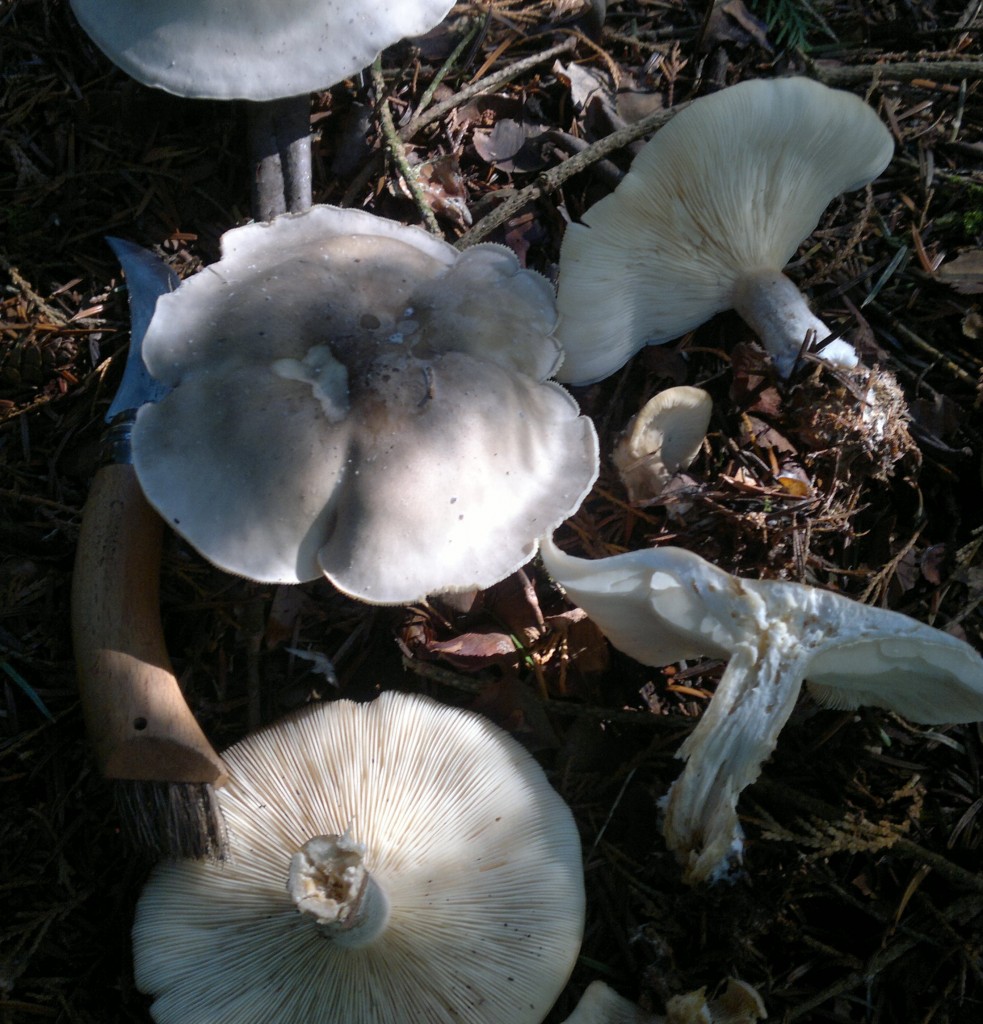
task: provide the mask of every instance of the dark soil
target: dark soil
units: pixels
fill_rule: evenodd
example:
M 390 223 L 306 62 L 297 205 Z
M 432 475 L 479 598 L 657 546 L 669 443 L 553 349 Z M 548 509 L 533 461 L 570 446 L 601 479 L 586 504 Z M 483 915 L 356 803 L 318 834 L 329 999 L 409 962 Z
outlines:
M 383 69 L 397 128 L 407 120 L 472 17 L 482 26 L 442 83 L 436 101 L 568 39 L 574 50 L 536 63 L 480 98 L 467 98 L 405 140 L 403 152 L 423 167 L 423 197 L 450 241 L 464 235 L 463 204 L 478 225 L 518 189 L 545 184 L 487 237 L 509 244 L 529 266 L 554 275 L 563 225 L 607 192 L 632 158 L 625 146 L 550 189 L 537 175 L 630 121 L 741 80 L 798 71 L 858 93 L 880 113 L 896 138 L 896 159 L 872 188 L 835 200 L 789 270 L 819 310 L 859 340 L 866 362 L 895 374 L 904 395 L 886 445 L 871 447 L 835 374 L 808 362 L 786 387 L 773 384 L 736 316 L 723 315 L 674 344 L 647 349 L 609 380 L 574 392 L 597 424 L 605 460 L 598 485 L 557 539 L 588 558 L 662 542 L 689 547 L 738 575 L 803 581 L 903 612 L 983 647 L 983 429 L 979 409 L 983 223 L 983 101 L 978 73 L 983 15 L 977 2 L 610 3 L 603 33 L 570 2 L 459 4 L 444 30 L 385 52 Z M 758 988 L 773 1020 L 966 1024 L 983 1019 L 983 733 L 980 726 L 916 727 L 884 711 L 822 711 L 804 697 L 759 780 L 739 804 L 748 839 L 744 874 L 730 885 L 687 888 L 657 829 L 657 803 L 681 768 L 673 753 L 708 703 L 720 664 L 647 670 L 612 649 L 588 626 L 556 617 L 570 608 L 534 562 L 527 569 L 539 607 L 518 575 L 487 592 L 466 614 L 447 606 L 377 609 L 342 598 L 326 583 L 276 589 L 225 576 L 173 536 L 166 543 L 160 597 L 169 650 L 191 706 L 218 748 L 309 700 L 406 688 L 485 712 L 532 748 L 573 810 L 583 835 L 589 908 L 582 958 L 549 1021 L 562 1021 L 595 977 L 660 1013 L 668 997 L 735 976 Z M 110 785 L 93 769 L 82 726 L 69 633 L 69 595 L 82 506 L 98 462 L 103 415 L 119 381 L 127 345 L 126 293 L 104 235 L 119 234 L 161 254 L 182 277 L 217 258 L 220 234 L 250 216 L 243 116 L 234 104 L 186 101 L 138 85 L 112 66 L 78 30 L 65 0 L 9 0 L 0 6 L 0 466 L 0 1022 L 147 1023 L 149 1000 L 134 989 L 128 941 L 132 910 L 151 861 L 128 845 Z M 709 437 L 691 472 L 691 508 L 681 520 L 661 505 L 633 508 L 608 458 L 617 433 L 652 393 L 678 382 L 705 386 L 716 402 Z M 419 223 L 421 214 L 383 150 L 369 72 L 315 97 L 315 199 Z M 567 65 L 574 60 L 615 97 L 582 107 Z M 520 152 L 488 142 L 491 128 L 509 118 L 529 136 Z M 286 648 L 320 652 L 334 661 L 338 689 Z

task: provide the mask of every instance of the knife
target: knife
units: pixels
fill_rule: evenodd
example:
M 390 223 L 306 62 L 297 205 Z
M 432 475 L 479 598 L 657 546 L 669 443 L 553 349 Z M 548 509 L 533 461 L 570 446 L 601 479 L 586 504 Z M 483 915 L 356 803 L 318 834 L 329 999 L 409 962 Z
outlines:
M 142 357 L 142 343 L 159 296 L 177 288 L 178 277 L 155 255 L 122 239 L 108 239 L 127 277 L 131 317 L 130 347 L 121 385 L 107 413 L 107 463 L 96 472 L 84 507 L 73 577 L 71 599 L 72 634 L 85 724 L 101 770 L 106 778 L 168 784 L 192 784 L 185 793 L 170 791 L 164 801 L 151 800 L 149 804 L 170 805 L 169 815 L 183 827 L 201 820 L 199 784 L 221 786 L 228 778 L 224 764 L 204 734 L 188 706 L 171 667 L 162 632 L 159 604 L 159 578 L 163 523 L 144 498 L 130 459 L 129 435 L 139 406 L 159 399 L 168 391 L 149 374 Z M 159 843 L 162 853 L 195 851 L 209 844 L 208 836 L 170 836 Z M 195 803 L 199 809 L 190 815 L 172 814 L 175 800 Z M 138 824 L 142 834 L 160 834 L 159 822 Z

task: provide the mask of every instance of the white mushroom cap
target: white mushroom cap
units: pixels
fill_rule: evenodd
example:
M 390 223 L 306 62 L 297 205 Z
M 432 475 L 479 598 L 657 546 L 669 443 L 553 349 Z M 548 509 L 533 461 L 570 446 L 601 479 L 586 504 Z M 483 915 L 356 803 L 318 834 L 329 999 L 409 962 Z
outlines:
M 586 988 L 573 1013 L 565 1020 L 564 1024 L 665 1024 L 665 1018 L 647 1013 L 637 1005 L 619 994 L 612 988 L 602 981 L 596 980 Z
M 891 135 L 872 109 L 854 95 L 802 78 L 747 81 L 696 101 L 672 119 L 641 151 L 617 189 L 586 212 L 583 225 L 568 226 L 560 254 L 558 335 L 567 355 L 559 379 L 580 384 L 610 375 L 646 344 L 675 339 L 743 299 L 746 313 L 773 330 L 787 320 L 788 331 L 779 337 L 761 338 L 785 372 L 810 326 L 823 339 L 830 331 L 810 313 L 797 289 L 766 301 L 753 289 L 738 290 L 757 274 L 779 274 L 835 195 L 864 186 L 886 168 L 893 151 Z
M 379 51 L 405 37 L 421 34 L 438 24 L 454 4 L 451 0 L 216 0 L 69 0 L 82 27 L 106 56 L 139 82 L 182 96 L 218 99 L 271 100 L 325 89 L 370 65 Z
M 624 435 L 615 447 L 612 459 L 633 502 L 647 501 L 661 495 L 674 474 L 690 465 L 699 452 L 706 434 L 712 411 L 712 399 L 705 390 L 689 386 L 678 386 L 663 390 L 651 398 L 629 423 Z
M 831 592 L 800 584 L 739 579 L 690 552 L 668 547 L 644 550 L 593 561 L 571 558 L 544 539 L 541 550 L 544 564 L 572 601 L 582 607 L 614 645 L 642 663 L 657 666 L 702 655 L 730 659 L 708 708 L 677 754 L 688 763 L 669 793 L 664 829 L 667 842 L 683 862 L 689 882 L 719 877 L 742 850 L 742 833 L 735 810 L 740 792 L 757 778 L 795 704 L 803 679 L 820 702 L 843 708 L 871 705 L 889 709 L 920 723 L 983 721 L 983 657 L 969 644 L 900 613 L 868 606 Z
M 175 389 L 163 400 L 140 411 L 133 432 L 134 465 L 149 502 L 198 550 L 222 569 L 267 582 L 298 582 L 324 574 L 343 591 L 373 603 L 406 603 L 436 592 L 487 587 L 510 574 L 535 554 L 537 538 L 574 512 L 598 473 L 597 439 L 592 425 L 561 386 L 546 381 L 561 357 L 552 332 L 555 313 L 550 285 L 501 246 L 479 245 L 462 254 L 425 232 L 359 211 L 319 207 L 305 213 L 236 229 L 223 236 L 223 258 L 161 300 L 143 343 L 150 373 Z
M 228 830 L 229 854 L 225 862 L 183 861 L 158 865 L 138 902 L 133 936 L 136 984 L 155 998 L 151 1012 L 158 1024 L 399 1024 L 410 1020 L 438 1024 L 520 1024 L 542 1020 L 574 966 L 584 926 L 584 892 L 579 838 L 571 813 L 529 753 L 507 734 L 482 717 L 420 697 L 389 692 L 367 705 L 343 700 L 316 706 L 243 740 L 225 753 L 231 782 L 216 793 Z M 306 913 L 305 884 L 321 904 L 333 896 L 346 906 L 337 929 Z M 360 886 L 359 871 L 382 899 L 367 910 L 348 899 L 348 888 Z M 326 848 L 338 861 L 305 872 Z

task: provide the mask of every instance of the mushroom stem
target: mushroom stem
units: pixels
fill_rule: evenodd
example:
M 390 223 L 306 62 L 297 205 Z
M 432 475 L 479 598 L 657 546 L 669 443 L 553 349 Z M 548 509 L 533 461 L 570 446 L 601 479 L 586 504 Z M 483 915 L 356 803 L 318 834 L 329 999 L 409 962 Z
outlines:
M 812 313 L 803 295 L 790 279 L 777 270 L 759 270 L 745 276 L 737 284 L 733 299 L 733 307 L 755 332 L 772 358 L 780 376 L 786 378 L 791 374 L 804 343 L 812 333 L 817 344 L 832 334 L 827 325 Z M 858 362 L 855 349 L 847 342 L 837 338 L 821 350 L 822 358 L 831 363 L 846 367 L 854 367 Z
M 732 863 L 740 860 L 744 834 L 737 818 L 736 805 L 740 793 L 757 779 L 795 705 L 808 664 L 817 646 L 826 636 L 821 626 L 818 636 L 808 636 L 805 624 L 794 615 L 780 616 L 757 594 L 749 591 L 744 595 L 755 609 L 756 629 L 735 647 L 708 709 L 676 755 L 687 761 L 687 766 L 668 792 L 664 830 L 667 844 L 683 862 L 687 882 L 714 881 L 725 876 Z
M 254 165 L 252 200 L 253 213 L 256 220 L 267 221 L 284 212 L 303 212 L 312 206 L 312 188 L 309 96 L 305 94 L 262 102 L 247 103 L 251 155 Z
M 365 864 L 365 846 L 346 834 L 312 837 L 291 860 L 287 890 L 301 913 L 312 917 L 323 935 L 341 947 L 358 948 L 367 945 L 377 938 L 385 928 L 389 918 L 390 902 L 385 892 L 370 875 Z

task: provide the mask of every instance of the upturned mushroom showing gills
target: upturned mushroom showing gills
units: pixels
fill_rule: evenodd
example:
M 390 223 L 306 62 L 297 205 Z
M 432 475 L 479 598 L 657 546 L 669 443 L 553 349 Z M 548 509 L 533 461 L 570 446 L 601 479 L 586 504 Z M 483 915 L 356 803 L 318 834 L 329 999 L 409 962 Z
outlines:
M 387 692 L 370 704 L 341 700 L 312 707 L 244 740 L 225 752 L 231 782 L 217 794 L 228 829 L 229 855 L 224 862 L 176 861 L 158 865 L 139 900 L 133 934 L 136 984 L 155 998 L 150 1012 L 159 1024 L 528 1024 L 542 1020 L 573 969 L 583 931 L 585 902 L 579 836 L 570 811 L 526 749 L 483 717 L 423 697 Z
M 496 245 L 475 246 L 463 254 L 425 232 L 359 211 L 317 207 L 308 212 L 235 229 L 223 237 L 223 258 L 160 299 L 144 342 L 144 358 L 153 376 L 173 389 L 164 399 L 139 411 L 133 431 L 133 461 L 143 492 L 166 521 L 218 567 L 263 582 L 298 582 L 324 575 L 342 591 L 373 604 L 405 604 L 434 593 L 485 588 L 511 574 L 535 554 L 538 539 L 575 511 L 598 473 L 598 446 L 593 426 L 562 387 L 548 380 L 559 362 L 552 288 L 540 275 L 521 269 L 511 251 Z
M 735 309 L 757 333 L 780 375 L 788 377 L 808 337 L 821 344 L 831 333 L 782 270 L 835 196 L 864 186 L 884 171 L 893 153 L 892 137 L 874 111 L 855 96 L 803 78 L 747 81 L 697 100 L 679 113 L 642 149 L 616 190 L 589 209 L 580 224 L 568 225 L 561 248 L 558 285 L 560 321 L 557 333 L 567 354 L 559 379 L 580 385 L 611 375 L 642 347 L 678 338 L 726 309 Z M 856 353 L 846 341 L 834 340 L 821 349 L 822 358 L 848 367 L 856 364 Z
M 545 566 L 570 599 L 584 609 L 615 647 L 646 665 L 661 667 L 682 660 L 708 656 L 728 660 L 706 712 L 677 753 L 687 764 L 667 795 L 664 836 L 682 863 L 688 882 L 720 879 L 741 856 L 744 838 L 735 809 L 740 792 L 757 778 L 795 704 L 804 679 L 812 696 L 826 706 L 845 709 L 868 705 L 889 709 L 921 724 L 983 721 L 983 659 L 971 645 L 900 613 L 868 606 L 840 595 L 803 584 L 737 578 L 691 552 L 673 546 L 647 549 L 592 561 L 571 557 L 545 539 L 540 550 Z

